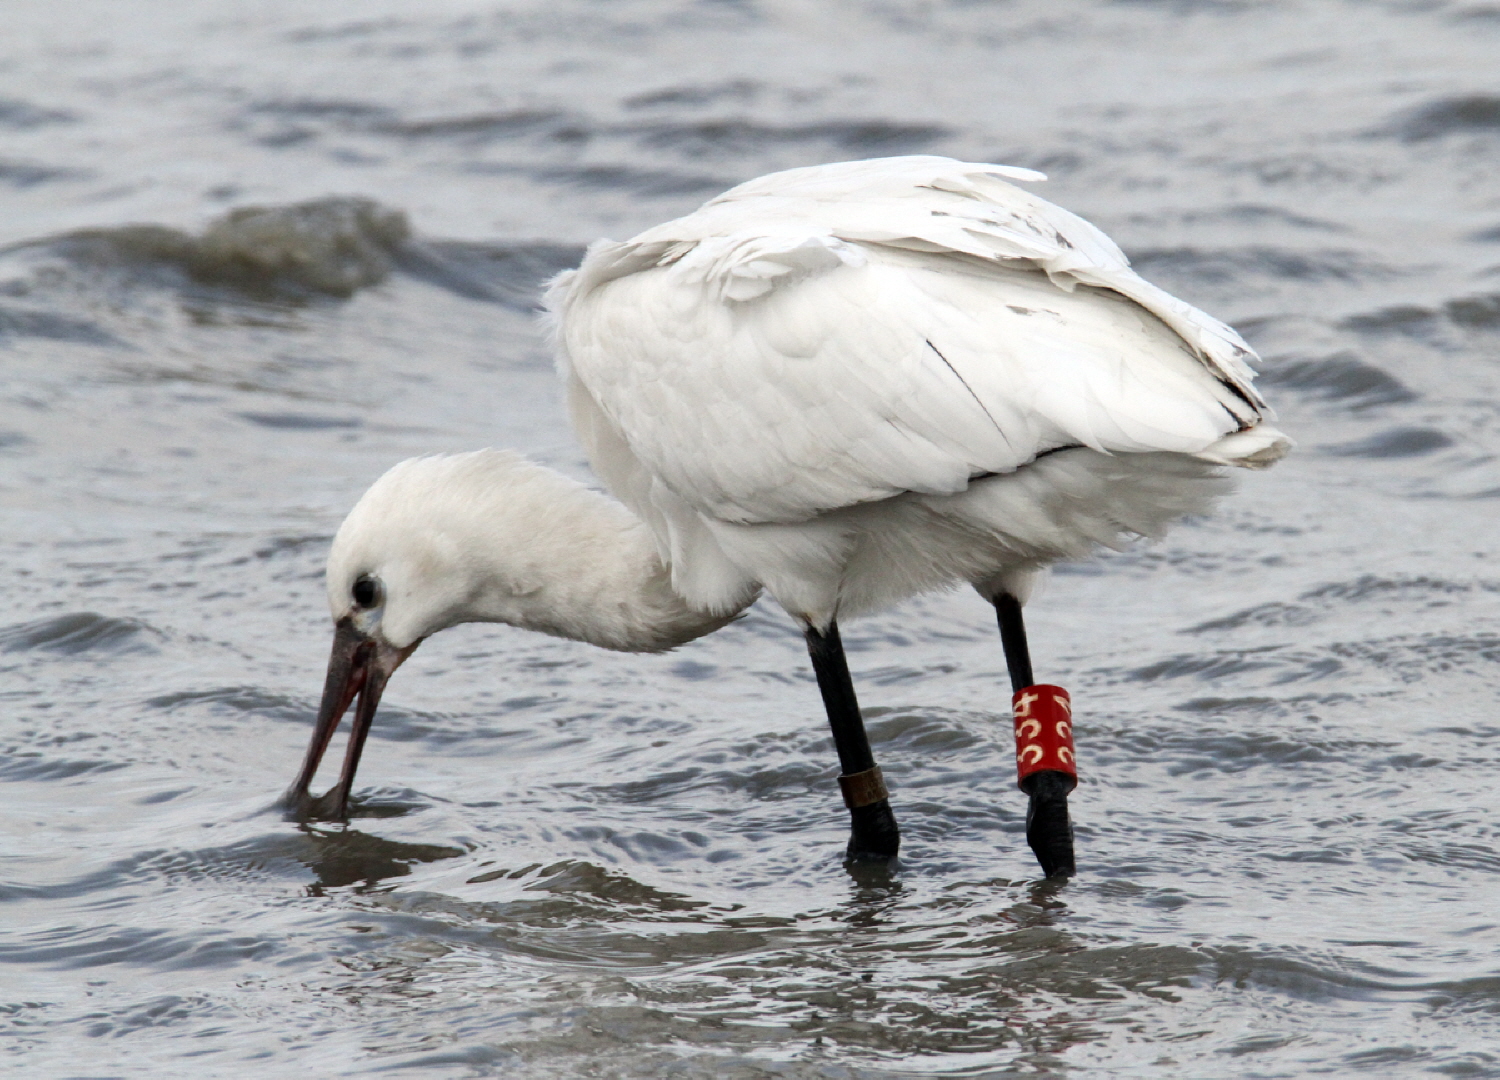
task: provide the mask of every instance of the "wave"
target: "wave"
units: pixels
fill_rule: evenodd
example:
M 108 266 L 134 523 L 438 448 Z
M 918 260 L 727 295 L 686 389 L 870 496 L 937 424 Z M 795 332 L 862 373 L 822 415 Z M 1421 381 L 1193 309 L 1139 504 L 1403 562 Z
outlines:
M 1357 672 L 1376 673 L 1382 678 L 1405 684 L 1438 677 L 1450 686 L 1456 678 L 1470 673 L 1482 677 L 1500 657 L 1500 636 L 1484 631 L 1472 634 L 1403 635 L 1391 638 L 1334 642 L 1323 645 L 1299 647 L 1282 644 L 1223 649 L 1205 653 L 1179 654 L 1135 669 L 1120 669 L 1120 677 L 1131 682 L 1148 683 L 1172 680 L 1209 681 L 1235 674 L 1241 687 L 1264 687 L 1333 680 L 1347 685 Z M 1252 611 L 1241 625 L 1255 622 Z
M 1352 250 L 1336 249 L 1301 251 L 1262 245 L 1209 249 L 1190 247 L 1148 249 L 1131 253 L 1131 261 L 1136 270 L 1149 279 L 1157 275 L 1197 281 L 1228 282 L 1254 277 L 1301 281 L 1330 281 L 1353 282 L 1397 276 L 1398 271 Z
M 1418 395 L 1399 379 L 1380 368 L 1362 359 L 1351 350 L 1342 350 L 1326 356 L 1269 358 L 1258 378 L 1259 384 L 1301 392 L 1309 397 L 1344 403 L 1354 409 L 1415 401 Z
M 1192 634 L 1239 629 L 1245 627 L 1305 626 L 1341 612 L 1351 604 L 1373 601 L 1390 604 L 1401 604 L 1410 609 L 1446 606 L 1456 598 L 1500 591 L 1500 583 L 1488 581 L 1459 581 L 1423 576 L 1403 576 L 1389 577 L 1367 574 L 1352 580 L 1325 583 L 1298 595 L 1295 603 L 1271 602 L 1257 605 L 1188 628 L 1184 633 Z
M 58 123 L 68 123 L 78 119 L 77 114 L 66 110 L 49 108 L 18 99 L 0 98 L 0 127 L 15 130 L 27 130 Z
M 262 101 L 243 108 L 231 125 L 254 143 L 274 148 L 299 145 L 327 137 L 391 139 L 435 145 L 449 145 L 465 153 L 499 144 L 520 143 L 528 147 L 525 160 L 503 166 L 524 171 L 550 148 L 564 148 L 568 160 L 576 160 L 576 149 L 585 145 L 624 144 L 645 152 L 656 163 L 663 151 L 691 160 L 728 155 L 760 155 L 780 147 L 823 148 L 824 154 L 873 156 L 926 152 L 956 133 L 942 124 L 856 116 L 801 123 L 771 123 L 736 114 L 680 119 L 605 121 L 575 110 L 535 107 L 430 115 L 409 115 L 392 108 L 358 100 L 293 98 Z M 705 105 L 721 100 L 747 100 L 755 94 L 754 84 L 734 83 L 721 87 L 683 87 L 651 92 L 626 99 L 622 104 L 629 110 Z M 631 172 L 631 167 L 618 159 L 599 165 L 602 172 Z M 716 184 L 720 190 L 733 184 L 733 180 Z M 483 161 L 460 167 L 491 165 Z
M 117 653 L 153 650 L 152 639 L 161 637 L 160 632 L 135 619 L 111 617 L 89 612 L 59 615 L 49 618 L 0 628 L 0 652 L 41 651 L 65 654 L 78 654 L 86 652 L 104 652 Z
M 696 195 L 707 198 L 733 187 L 734 181 L 710 175 L 657 169 L 643 169 L 617 165 L 597 165 L 593 166 L 564 166 L 529 168 L 523 171 L 532 178 L 584 189 L 627 193 L 648 197 L 657 196 Z M 470 171 L 483 172 L 515 171 L 504 167 L 472 166 Z
M 369 130 L 382 134 L 411 139 L 442 138 L 455 138 L 465 141 L 485 141 L 493 139 L 505 139 L 542 132 L 558 137 L 566 137 L 566 126 L 572 122 L 566 113 L 559 110 L 539 109 L 520 109 L 409 120 L 397 119 L 383 119 L 369 125 Z
M 770 125 L 742 119 L 718 119 L 693 122 L 652 124 L 622 129 L 635 134 L 648 148 L 673 150 L 695 156 L 713 152 L 756 153 L 772 146 L 823 143 L 841 151 L 876 156 L 924 152 L 953 133 L 949 129 L 933 124 L 900 123 L 882 119 L 828 121 L 802 125 Z
M 229 967 L 242 962 L 263 960 L 284 949 L 283 943 L 272 938 L 226 931 L 179 932 L 153 927 L 67 925 L 41 932 L 14 936 L 11 942 L 0 946 L 0 961 L 11 964 L 37 964 L 57 969 L 88 968 L 119 964 L 140 965 L 163 971 Z
M 1406 141 L 1426 141 L 1452 135 L 1472 135 L 1477 134 L 1500 135 L 1500 96 L 1479 93 L 1439 99 L 1398 116 L 1384 131 Z
M 119 345 L 120 340 L 95 322 L 51 311 L 5 306 L 0 306 L 0 337 L 28 337 L 95 345 Z
M 88 171 L 21 160 L 0 160 L 0 184 L 5 184 L 15 188 L 23 189 L 58 180 L 86 179 L 94 175 Z
M 530 311 L 539 309 L 543 284 L 554 275 L 579 264 L 585 251 L 582 246 L 546 242 L 502 243 L 458 241 L 417 241 L 403 245 L 398 252 L 397 267 L 401 272 L 469 298 L 488 301 L 519 311 Z
M 1323 452 L 1334 456 L 1385 459 L 1423 456 L 1453 445 L 1454 440 L 1440 430 L 1424 427 L 1397 427 L 1351 442 L 1322 447 Z
M 1342 327 L 1360 332 L 1375 333 L 1395 332 L 1413 336 L 1430 336 L 1443 320 L 1462 329 L 1487 331 L 1500 330 L 1500 293 L 1483 293 L 1456 297 L 1447 301 L 1437 308 L 1414 304 L 1402 304 L 1350 316 L 1343 321 Z
M 411 234 L 405 215 L 365 198 L 335 196 L 279 207 L 241 207 L 212 222 L 198 235 L 154 224 L 80 230 L 42 243 L 77 264 L 174 269 L 203 284 L 223 285 L 255 295 L 319 294 L 343 297 L 384 280 L 395 266 L 395 253 Z
M 58 258 L 75 267 L 124 275 L 129 284 L 147 284 L 187 292 L 204 299 L 241 297 L 271 303 L 298 303 L 322 298 L 345 299 L 400 272 L 465 296 L 526 312 L 538 307 L 542 282 L 581 259 L 581 247 L 550 243 L 492 243 L 416 239 L 405 214 L 362 196 L 330 196 L 294 204 L 239 207 L 210 222 L 200 234 L 149 224 L 80 230 L 14 245 L 0 253 Z M 0 333 L 111 344 L 114 339 L 93 323 L 34 308 L 0 308 Z M 8 288 L 12 294 L 29 295 L 31 288 Z
M 725 101 L 747 104 L 761 95 L 765 88 L 764 84 L 746 79 L 735 79 L 720 84 L 675 86 L 636 94 L 625 99 L 622 103 L 627 109 L 644 109 L 660 107 L 694 107 L 712 105 Z
M 1500 329 L 1500 292 L 1457 298 L 1446 303 L 1444 310 L 1450 320 L 1460 326 L 1476 329 Z

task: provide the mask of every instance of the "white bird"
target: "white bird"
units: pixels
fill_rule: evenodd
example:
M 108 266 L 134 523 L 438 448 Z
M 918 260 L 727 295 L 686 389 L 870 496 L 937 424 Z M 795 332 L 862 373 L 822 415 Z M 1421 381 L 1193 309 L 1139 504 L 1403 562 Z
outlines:
M 1139 278 L 1120 249 L 1093 225 L 1009 182 L 1045 179 L 1029 170 L 920 155 L 781 171 L 737 186 L 689 215 L 624 241 L 593 243 L 579 268 L 554 279 L 546 296 L 574 427 L 611 498 L 505 450 L 419 458 L 396 465 L 361 498 L 333 540 L 326 585 L 337 632 L 320 712 L 304 766 L 287 799 L 302 813 L 344 816 L 361 748 L 387 678 L 427 635 L 464 621 L 495 621 L 627 652 L 667 650 L 722 627 L 766 591 L 804 630 L 841 759 L 853 858 L 893 857 L 900 837 L 868 745 L 838 635 L 838 621 L 925 592 L 968 582 L 997 607 L 1014 689 L 1033 684 L 1019 609 L 1047 565 L 1161 532 L 1223 491 L 1222 466 L 1266 467 L 1292 446 L 1252 386 L 1251 350 L 1232 329 Z M 1031 777 L 1031 844 L 1049 875 L 1073 871 L 1068 775 L 1046 770 Z M 356 695 L 360 700 L 339 785 L 318 801 L 307 790 L 334 729 Z

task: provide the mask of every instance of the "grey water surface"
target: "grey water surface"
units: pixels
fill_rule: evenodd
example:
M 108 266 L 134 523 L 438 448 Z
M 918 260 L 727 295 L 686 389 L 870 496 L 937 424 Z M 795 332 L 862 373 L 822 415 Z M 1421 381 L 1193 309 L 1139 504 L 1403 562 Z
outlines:
M 591 0 L 259 0 L 8 0 L 0 10 L 0 780 L 0 1058 L 22 1077 L 1103 1077 L 1500 1076 L 1500 568 L 1500 6 L 1483 2 Z M 507 445 L 583 477 L 534 310 L 539 284 L 599 236 L 622 238 L 774 168 L 918 151 L 1045 169 L 1042 193 L 1110 231 L 1147 277 L 1239 326 L 1266 358 L 1262 382 L 1301 449 L 1164 542 L 1062 568 L 1028 610 L 1039 677 L 1073 690 L 1084 781 L 1073 798 L 1082 873 L 1066 886 L 1037 881 L 1014 780 L 1003 660 L 988 608 L 966 592 L 927 598 L 844 628 L 856 680 L 906 834 L 902 861 L 887 871 L 846 871 L 835 762 L 799 635 L 773 605 L 672 655 L 636 658 L 496 627 L 461 627 L 430 640 L 394 679 L 368 745 L 350 825 L 290 823 L 274 808 L 305 747 L 330 637 L 320 572 L 333 529 L 364 487 L 396 460 L 424 452 Z

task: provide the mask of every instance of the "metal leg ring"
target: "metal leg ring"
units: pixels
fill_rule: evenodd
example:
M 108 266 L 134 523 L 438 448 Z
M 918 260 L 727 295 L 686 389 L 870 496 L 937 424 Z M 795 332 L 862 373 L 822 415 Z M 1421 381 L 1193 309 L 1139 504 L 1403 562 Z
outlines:
M 858 773 L 838 776 L 838 780 L 846 806 L 851 810 L 874 804 L 888 798 L 888 794 L 879 765 Z

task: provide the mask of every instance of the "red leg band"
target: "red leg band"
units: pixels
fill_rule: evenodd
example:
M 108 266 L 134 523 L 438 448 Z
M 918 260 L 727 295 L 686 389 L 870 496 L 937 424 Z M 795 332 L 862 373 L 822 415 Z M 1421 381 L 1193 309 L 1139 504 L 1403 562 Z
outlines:
M 1024 688 L 1013 695 L 1013 705 L 1019 786 L 1024 790 L 1027 778 L 1040 771 L 1057 771 L 1077 779 L 1071 723 L 1071 703 L 1067 691 L 1059 686 L 1039 684 Z

